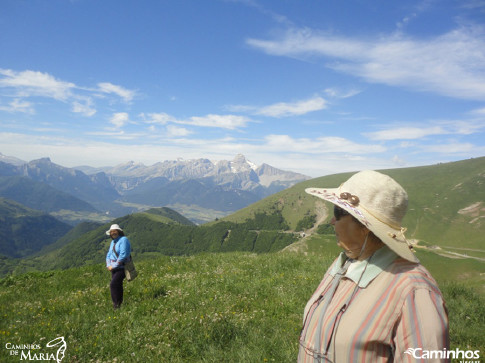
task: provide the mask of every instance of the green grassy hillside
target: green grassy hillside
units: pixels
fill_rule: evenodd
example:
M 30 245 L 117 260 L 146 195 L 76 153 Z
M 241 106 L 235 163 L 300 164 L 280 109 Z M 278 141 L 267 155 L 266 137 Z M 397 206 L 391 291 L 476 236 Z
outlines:
M 9 199 L 0 198 L 0 254 L 13 258 L 29 256 L 39 251 L 44 246 L 51 244 L 68 232 L 72 227 L 45 213 L 31 209 Z
M 405 220 L 408 230 L 408 235 L 428 243 L 444 247 L 448 246 L 466 248 L 485 249 L 483 236 L 485 229 L 485 158 L 479 158 L 460 162 L 436 165 L 430 170 L 424 167 L 411 169 L 412 173 L 406 173 L 402 170 L 389 171 L 389 174 L 401 182 L 407 189 L 411 200 L 408 214 Z
M 0 281 L 0 362 L 19 362 L 19 357 L 11 357 L 5 345 L 39 344 L 46 352 L 45 343 L 59 336 L 64 336 L 67 344 L 65 361 L 70 362 L 272 362 L 295 362 L 304 306 L 335 256 L 334 252 L 314 250 L 311 244 L 306 254 L 289 252 L 265 254 L 257 254 L 237 252 L 199 255 L 187 257 L 166 257 L 136 262 L 140 275 L 137 280 L 125 284 L 125 303 L 119 311 L 112 311 L 109 293 L 109 274 L 101 264 L 67 270 L 12 276 Z M 485 337 L 483 333 L 483 322 L 485 318 L 485 300 L 465 285 L 439 279 L 440 285 L 446 299 L 450 317 L 451 348 L 480 350 L 485 353 Z
M 53 212 L 68 209 L 72 211 L 83 212 L 96 212 L 95 208 L 86 202 L 79 199 L 67 193 L 56 189 L 46 184 L 41 183 L 24 176 L 0 176 L 0 196 L 20 203 L 30 208 L 47 212 Z
M 485 225 L 485 157 L 456 162 L 422 167 L 385 170 L 381 171 L 397 180 L 406 190 L 409 196 L 409 208 L 403 223 L 408 229 L 407 238 L 420 240 L 422 245 L 436 245 L 446 249 L 450 247 L 457 252 L 485 259 L 485 247 L 484 243 Z M 312 215 L 320 223 L 328 222 L 331 216 L 329 204 L 304 192 L 307 187 L 337 187 L 354 173 L 346 173 L 317 178 L 301 183 L 267 198 L 222 219 L 228 221 L 240 222 L 252 217 L 257 213 L 272 213 L 279 210 L 291 229 L 295 229 L 299 222 Z
M 142 213 L 149 218 L 160 223 L 167 223 L 169 224 L 174 222 L 183 225 L 195 225 L 194 223 L 179 213 L 169 208 L 161 207 L 163 208 L 152 208 Z
M 262 253 L 271 252 L 276 252 L 291 244 L 298 238 L 296 234 L 286 231 L 288 227 L 284 222 L 282 216 L 278 214 L 270 215 L 263 214 L 257 215 L 255 219 L 238 224 L 227 222 L 223 222 L 206 226 L 197 226 L 176 212 L 167 208 L 155 209 L 144 212 L 137 213 L 116 219 L 111 223 L 118 223 L 126 232 L 132 246 L 132 255 L 137 258 L 147 258 L 160 255 L 191 255 L 203 252 L 218 252 L 245 251 Z M 64 240 L 61 247 L 53 250 L 47 249 L 41 254 L 29 259 L 10 261 L 0 260 L 0 276 L 10 273 L 17 274 L 35 270 L 42 271 L 57 269 L 64 269 L 103 262 L 111 240 L 105 233 L 111 222 L 90 230 L 66 244 Z
M 87 233 L 100 227 L 102 223 L 93 222 L 87 221 L 89 222 L 82 222 L 78 224 L 74 227 L 67 233 L 59 239 L 56 242 L 46 246 L 38 253 L 35 255 L 43 255 L 50 252 L 54 251 L 66 245 Z

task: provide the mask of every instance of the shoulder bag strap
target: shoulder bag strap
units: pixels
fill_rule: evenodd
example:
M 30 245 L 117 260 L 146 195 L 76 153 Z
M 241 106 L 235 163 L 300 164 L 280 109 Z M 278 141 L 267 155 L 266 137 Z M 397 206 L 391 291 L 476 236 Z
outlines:
M 115 248 L 116 243 L 114 243 L 112 249 L 116 257 L 117 259 L 119 255 L 116 253 Z
M 114 242 L 113 247 L 112 249 L 117 259 L 119 256 L 116 252 L 115 249 L 116 242 L 115 244 Z M 130 253 L 129 259 L 128 261 L 132 260 L 132 257 Z
M 114 242 L 113 247 L 112 249 L 117 259 L 119 256 L 116 252 L 115 249 L 116 242 L 115 244 Z M 130 255 L 129 259 L 131 260 L 132 259 L 131 254 Z

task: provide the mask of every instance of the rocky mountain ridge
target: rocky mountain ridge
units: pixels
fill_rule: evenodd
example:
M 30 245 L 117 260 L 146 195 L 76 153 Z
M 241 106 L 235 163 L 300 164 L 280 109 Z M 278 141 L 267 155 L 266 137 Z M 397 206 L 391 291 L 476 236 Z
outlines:
M 20 159 L 0 154 L 0 177 L 25 177 L 39 183 L 43 183 L 88 203 L 103 214 L 115 217 L 153 207 L 172 206 L 194 206 L 199 209 L 213 211 L 196 222 L 212 220 L 215 216 L 214 211 L 226 214 L 246 206 L 260 199 L 310 178 L 304 175 L 278 169 L 266 164 L 258 166 L 247 160 L 241 153 L 232 160 L 211 161 L 207 159 L 178 160 L 168 160 L 149 166 L 132 161 L 112 167 L 95 168 L 87 166 L 69 168 L 53 163 L 48 157 L 23 163 Z M 14 180 L 3 181 L 10 183 L 9 189 Z
M 185 160 L 180 158 L 176 160 L 168 160 L 147 166 L 142 163 L 131 161 L 111 167 L 95 168 L 83 166 L 75 168 L 89 174 L 103 172 L 113 179 L 117 190 L 122 193 L 127 190 L 133 189 L 140 183 L 144 183 L 152 179 L 163 177 L 170 181 L 193 179 L 213 180 L 214 184 L 245 190 L 252 190 L 260 186 L 268 187 L 273 183 L 290 186 L 296 183 L 311 178 L 305 175 L 275 168 L 265 163 L 259 166 L 246 159 L 245 155 L 239 154 L 231 161 L 225 160 L 213 161 L 204 158 Z

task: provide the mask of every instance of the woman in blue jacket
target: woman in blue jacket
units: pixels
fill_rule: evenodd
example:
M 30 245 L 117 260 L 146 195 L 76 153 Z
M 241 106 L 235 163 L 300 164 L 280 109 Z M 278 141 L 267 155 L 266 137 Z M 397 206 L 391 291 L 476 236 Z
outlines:
M 123 281 L 125 277 L 124 263 L 129 260 L 131 252 L 131 246 L 127 237 L 125 237 L 123 231 L 118 224 L 113 224 L 107 232 L 106 232 L 112 239 L 109 249 L 106 256 L 106 265 L 108 270 L 111 271 L 112 277 L 110 285 L 110 290 L 114 309 L 120 308 L 123 301 Z

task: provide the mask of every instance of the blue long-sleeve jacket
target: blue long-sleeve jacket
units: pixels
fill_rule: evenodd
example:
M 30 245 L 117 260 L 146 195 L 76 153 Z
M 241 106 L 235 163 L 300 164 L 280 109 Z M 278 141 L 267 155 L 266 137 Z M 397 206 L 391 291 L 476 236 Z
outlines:
M 130 258 L 131 250 L 131 246 L 129 241 L 127 237 L 123 236 L 112 240 L 106 256 L 106 267 L 112 266 L 110 267 L 115 268 L 123 267 L 124 263 Z M 113 244 L 115 247 L 116 254 L 113 251 Z M 118 257 L 115 256 L 118 254 Z

